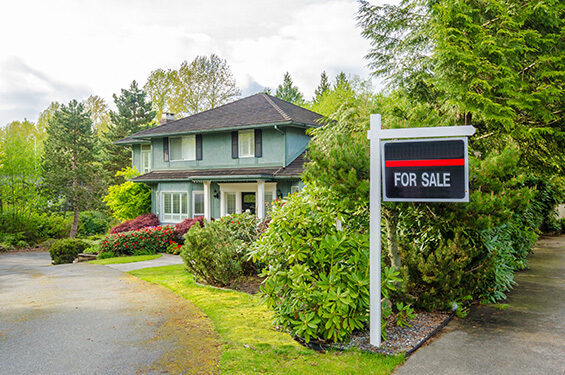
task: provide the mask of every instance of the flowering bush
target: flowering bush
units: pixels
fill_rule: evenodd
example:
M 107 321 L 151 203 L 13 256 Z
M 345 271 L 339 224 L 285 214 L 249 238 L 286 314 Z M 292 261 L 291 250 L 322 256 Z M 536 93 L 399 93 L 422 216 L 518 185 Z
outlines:
M 101 255 L 109 251 L 118 256 L 140 255 L 153 254 L 160 252 L 166 252 L 173 239 L 174 231 L 172 226 L 158 226 L 156 227 L 148 227 L 140 230 L 122 233 L 116 233 L 106 236 L 101 243 Z
M 173 254 L 174 255 L 178 255 L 180 252 L 182 248 L 182 245 L 172 240 L 169 241 L 169 245 L 167 248 L 167 253 Z
M 204 216 L 199 216 L 201 217 L 189 218 L 175 225 L 175 231 L 177 238 L 177 242 L 183 242 L 183 237 L 193 225 L 197 223 L 202 227 L 204 226 Z
M 160 221 L 156 215 L 151 213 L 141 215 L 134 219 L 126 221 L 114 227 L 110 231 L 110 233 L 118 233 L 134 231 L 147 227 L 152 227 L 160 225 Z

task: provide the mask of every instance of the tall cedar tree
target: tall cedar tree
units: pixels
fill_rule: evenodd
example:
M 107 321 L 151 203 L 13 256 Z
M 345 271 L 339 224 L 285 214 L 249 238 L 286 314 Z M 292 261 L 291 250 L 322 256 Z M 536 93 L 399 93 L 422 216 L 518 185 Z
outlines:
M 121 183 L 119 178 L 115 176 L 117 172 L 132 165 L 131 152 L 129 148 L 114 144 L 114 142 L 135 133 L 149 128 L 155 117 L 156 112 L 151 110 L 151 102 L 146 101 L 146 93 L 142 90 L 138 88 L 136 81 L 132 81 L 129 89 L 122 89 L 119 97 L 114 94 L 113 96 L 118 112 L 110 111 L 111 122 L 108 127 L 108 131 L 104 134 L 105 142 L 105 154 L 103 163 L 104 169 L 108 174 L 107 177 L 111 184 Z
M 404 0 L 396 5 L 372 5 L 365 1 L 360 1 L 359 20 L 365 37 L 371 41 L 372 49 L 367 56 L 374 73 L 388 79 L 392 87 L 405 89 L 413 100 L 430 102 L 430 109 L 436 111 L 448 108 L 459 124 L 474 124 L 478 130 L 473 147 L 487 153 L 494 149 L 502 149 L 510 142 L 517 142 L 522 153 L 522 164 L 528 165 L 533 172 L 563 174 L 565 163 L 565 43 L 565 4 L 558 0 L 490 0 L 486 1 L 440 0 L 432 3 L 419 0 Z
M 301 105 L 304 103 L 304 99 L 303 95 L 296 86 L 294 86 L 292 79 L 289 73 L 290 72 L 286 72 L 283 79 L 283 83 L 278 86 L 276 90 L 275 96 L 281 99 L 292 103 L 297 105 Z
M 70 233 L 71 238 L 76 237 L 80 211 L 88 207 L 97 190 L 99 183 L 99 169 L 96 159 L 98 144 L 93 129 L 90 115 L 78 101 L 72 100 L 67 106 L 61 105 L 54 113 L 47 126 L 47 138 L 44 143 L 44 153 L 42 162 L 43 168 L 43 179 L 45 186 L 52 196 L 64 198 L 72 208 L 74 215 Z

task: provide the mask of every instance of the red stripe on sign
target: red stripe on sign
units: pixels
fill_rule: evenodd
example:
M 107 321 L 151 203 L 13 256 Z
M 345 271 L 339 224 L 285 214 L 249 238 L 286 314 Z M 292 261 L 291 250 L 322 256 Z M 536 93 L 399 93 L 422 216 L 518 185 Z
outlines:
M 427 160 L 393 160 L 385 161 L 385 167 L 416 167 L 439 166 L 461 166 L 465 165 L 465 159 L 429 159 Z

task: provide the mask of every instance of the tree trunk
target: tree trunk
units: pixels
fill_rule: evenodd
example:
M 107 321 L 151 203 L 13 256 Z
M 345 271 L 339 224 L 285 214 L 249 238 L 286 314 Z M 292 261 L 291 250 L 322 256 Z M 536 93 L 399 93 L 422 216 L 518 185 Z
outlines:
M 78 198 L 76 190 L 78 187 L 78 183 L 76 178 L 74 178 L 73 181 L 73 208 L 74 214 L 73 221 L 70 232 L 69 237 L 70 238 L 76 238 L 77 231 L 78 229 L 79 215 L 79 211 Z
M 387 242 L 387 246 L 391 263 L 391 267 L 396 271 L 400 271 L 401 265 L 401 258 L 399 250 L 397 232 L 398 217 L 398 213 L 394 210 L 387 210 L 387 212 L 384 216 L 385 220 Z

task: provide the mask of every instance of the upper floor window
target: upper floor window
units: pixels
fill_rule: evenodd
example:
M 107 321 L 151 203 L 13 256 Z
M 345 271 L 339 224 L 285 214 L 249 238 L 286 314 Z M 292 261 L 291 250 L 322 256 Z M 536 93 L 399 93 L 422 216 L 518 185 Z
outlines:
M 188 136 L 174 137 L 169 137 L 169 145 L 170 159 L 171 161 L 190 160 L 196 160 L 196 135 L 186 135 Z
M 238 142 L 239 158 L 251 157 L 255 156 L 254 150 L 255 146 L 254 130 L 246 130 L 238 132 Z
M 141 149 L 142 167 L 142 173 L 147 173 L 151 171 L 151 145 L 141 145 Z

